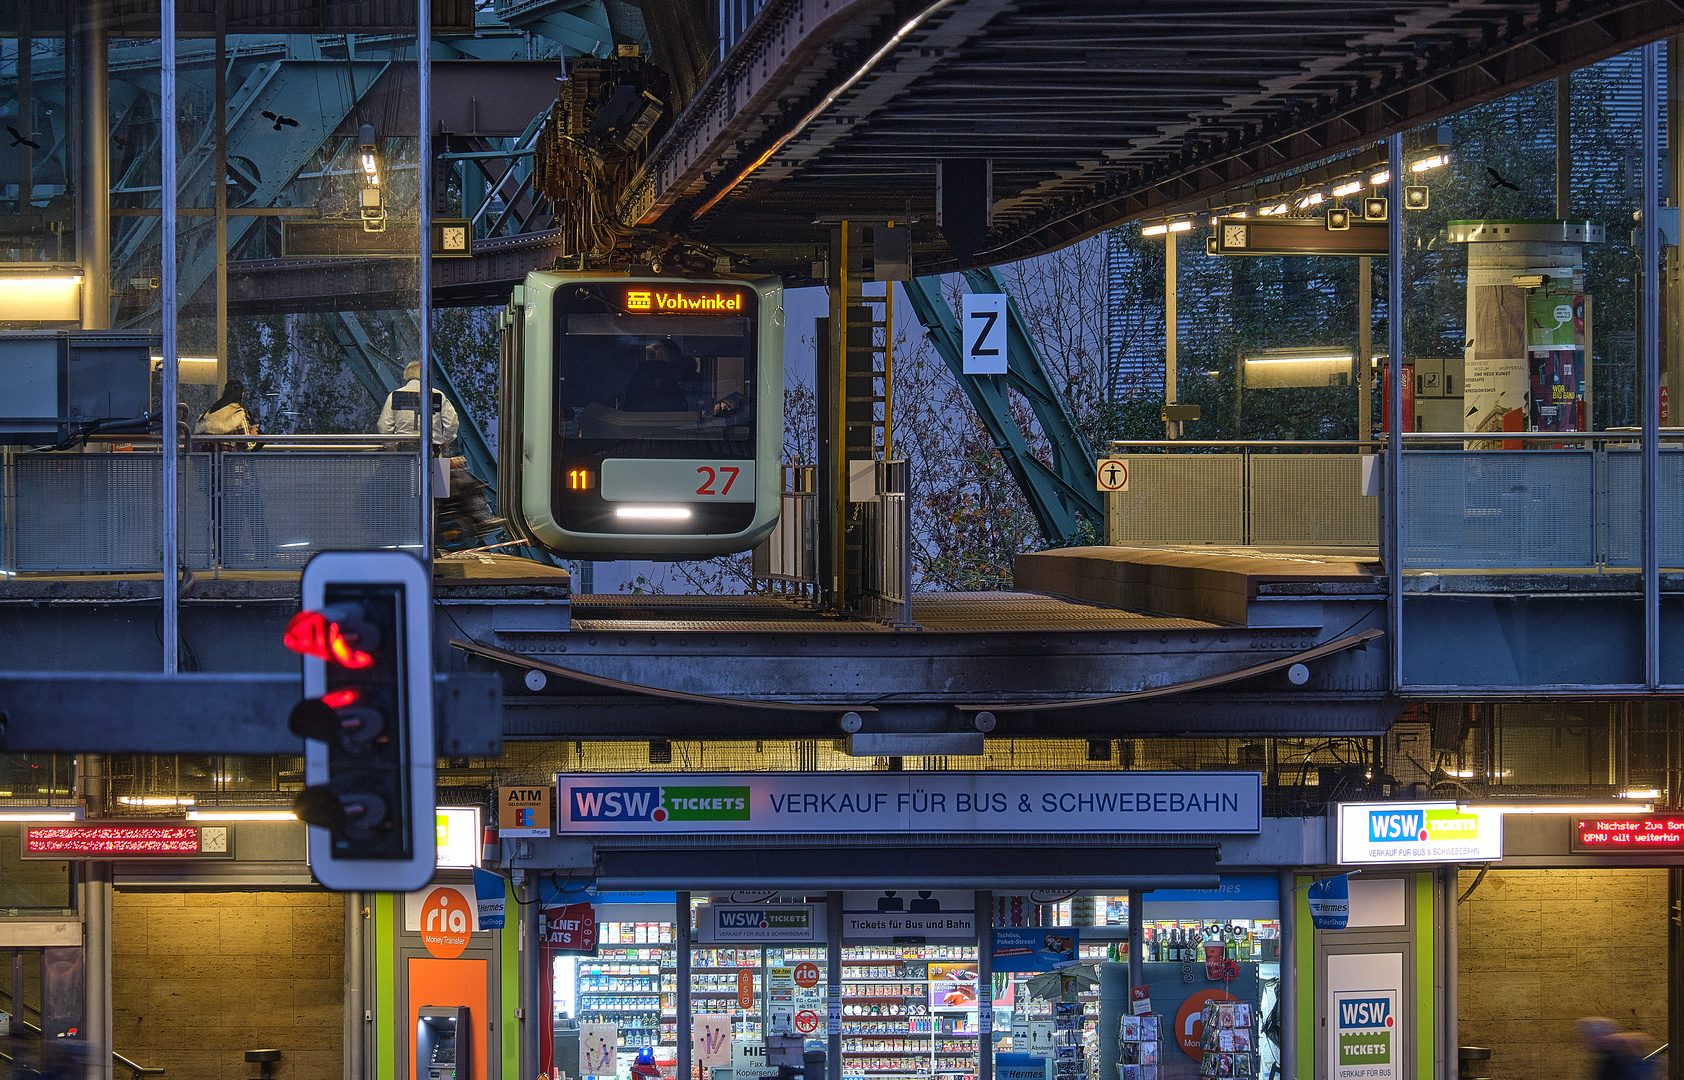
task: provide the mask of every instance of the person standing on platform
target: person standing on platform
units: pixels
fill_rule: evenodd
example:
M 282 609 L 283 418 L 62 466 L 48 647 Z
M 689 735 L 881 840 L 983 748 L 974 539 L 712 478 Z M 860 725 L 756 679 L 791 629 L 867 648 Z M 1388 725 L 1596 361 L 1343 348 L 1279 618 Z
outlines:
M 420 410 L 420 362 L 411 361 L 404 370 L 405 383 L 391 392 L 384 403 L 377 425 L 378 433 L 388 435 L 413 435 L 418 433 L 419 427 L 417 417 Z M 452 405 L 436 387 L 432 392 L 432 441 L 435 451 L 440 450 L 455 438 L 459 425 L 458 415 Z

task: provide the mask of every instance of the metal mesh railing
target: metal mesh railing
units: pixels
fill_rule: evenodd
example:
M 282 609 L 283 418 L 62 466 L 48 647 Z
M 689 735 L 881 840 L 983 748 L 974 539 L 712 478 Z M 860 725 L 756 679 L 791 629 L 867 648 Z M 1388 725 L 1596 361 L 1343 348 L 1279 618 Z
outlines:
M 909 463 L 903 460 L 877 462 L 877 501 L 863 505 L 868 517 L 862 561 L 863 584 L 869 613 L 893 626 L 911 626 L 911 530 L 909 492 Z
M 1378 542 L 1378 498 L 1364 492 L 1364 442 L 1209 440 L 1121 440 L 1111 443 L 1113 454 L 1128 455 L 1128 490 L 1107 495 L 1107 539 L 1110 544 L 1138 546 L 1197 545 L 1307 547 L 1375 547 Z
M 136 571 L 158 570 L 162 563 L 161 456 L 155 453 L 35 453 L 19 455 L 11 460 L 12 498 L 7 509 L 13 569 L 24 571 L 70 571 L 87 570 Z M 181 558 L 189 569 L 206 569 L 212 565 L 211 455 L 189 454 L 183 457 L 179 483 Z
M 273 450 L 183 454 L 179 476 L 179 547 L 182 565 L 191 570 L 298 570 L 318 550 L 418 549 L 420 542 L 418 475 L 414 453 L 348 449 L 335 451 Z M 40 452 L 15 455 L 6 463 L 5 570 L 24 572 L 157 572 L 162 565 L 162 461 L 157 452 L 91 453 Z
M 1594 566 L 1597 560 L 1595 450 L 1411 450 L 1403 455 L 1400 543 L 1405 567 L 1477 568 Z
M 815 467 L 808 465 L 785 465 L 782 469 L 784 481 L 778 521 L 769 537 L 751 553 L 751 570 L 754 580 L 767 583 L 770 592 L 810 599 L 817 596 L 817 505 L 815 487 Z
M 319 550 L 418 549 L 418 478 L 413 454 L 383 452 L 339 454 L 314 452 L 279 454 L 258 452 L 222 454 L 219 469 L 218 549 L 226 569 L 297 569 Z

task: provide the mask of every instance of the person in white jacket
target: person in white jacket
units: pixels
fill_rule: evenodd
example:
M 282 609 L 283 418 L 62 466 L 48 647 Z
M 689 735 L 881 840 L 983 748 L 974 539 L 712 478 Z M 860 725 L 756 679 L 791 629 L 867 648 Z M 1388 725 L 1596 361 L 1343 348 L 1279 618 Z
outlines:
M 388 435 L 415 435 L 418 430 L 417 414 L 420 408 L 420 362 L 409 362 L 404 371 L 405 383 L 390 393 L 383 405 L 377 425 L 378 433 Z M 438 389 L 433 389 L 432 439 L 435 449 L 444 447 L 455 438 L 459 425 L 458 416 L 453 406 Z

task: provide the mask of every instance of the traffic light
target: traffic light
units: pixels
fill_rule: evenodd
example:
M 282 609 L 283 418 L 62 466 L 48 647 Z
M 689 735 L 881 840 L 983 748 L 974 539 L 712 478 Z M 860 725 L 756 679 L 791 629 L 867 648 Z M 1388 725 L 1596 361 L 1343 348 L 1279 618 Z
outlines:
M 433 877 L 436 858 L 430 592 L 421 562 L 404 552 L 322 552 L 311 559 L 301 575 L 303 608 L 286 626 L 285 645 L 303 656 L 303 699 L 289 716 L 289 728 L 305 740 L 306 787 L 295 800 L 294 813 L 309 825 L 309 862 L 322 885 L 336 891 L 412 891 L 424 887 Z

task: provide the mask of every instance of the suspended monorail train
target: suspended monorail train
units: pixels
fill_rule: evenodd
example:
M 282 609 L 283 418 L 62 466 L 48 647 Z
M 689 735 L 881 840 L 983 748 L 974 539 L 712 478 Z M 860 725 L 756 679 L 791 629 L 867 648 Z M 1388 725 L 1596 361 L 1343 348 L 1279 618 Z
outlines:
M 778 279 L 546 271 L 529 274 L 502 317 L 499 499 L 514 536 L 568 558 L 681 559 L 746 551 L 768 536 L 779 510 L 784 391 L 782 285 Z

